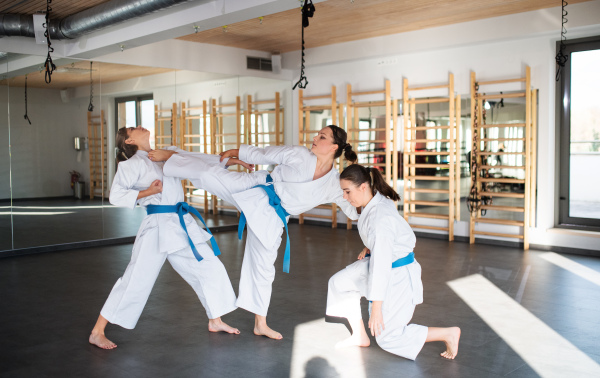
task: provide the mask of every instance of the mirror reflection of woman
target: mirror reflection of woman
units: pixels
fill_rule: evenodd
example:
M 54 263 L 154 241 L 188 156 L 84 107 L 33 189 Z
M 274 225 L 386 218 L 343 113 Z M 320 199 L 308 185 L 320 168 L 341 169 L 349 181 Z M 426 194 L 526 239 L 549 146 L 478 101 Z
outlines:
M 250 164 L 277 165 L 271 173 L 272 186 L 270 188 L 274 193 L 268 194 L 264 188 L 256 188 L 233 194 L 234 199 L 243 212 L 246 219 L 248 228 L 238 294 L 237 306 L 245 309 L 255 314 L 254 334 L 281 340 L 282 335 L 268 326 L 266 318 L 270 302 L 275 271 L 274 265 L 279 247 L 282 241 L 283 229 L 289 218 L 283 211 L 280 215 L 270 204 L 270 195 L 276 194 L 283 210 L 289 215 L 298 215 L 325 203 L 336 203 L 349 218 L 357 219 L 356 209 L 343 199 L 343 194 L 339 186 L 339 173 L 333 162 L 343 154 L 348 161 L 356 161 L 356 154 L 346 140 L 346 131 L 334 125 L 323 128 L 315 137 L 310 150 L 303 146 L 274 146 L 262 148 L 247 145 L 243 145 L 238 149 L 229 150 L 221 154 L 223 158 L 236 157 Z M 289 265 L 289 261 L 284 255 L 284 271 Z M 290 250 L 298 242 L 293 240 Z
M 370 317 L 368 323 L 370 332 L 382 349 L 405 358 L 414 360 L 422 348 L 425 342 L 442 341 L 446 344 L 446 350 L 440 356 L 453 360 L 457 354 L 461 330 L 457 327 L 444 328 L 430 327 L 409 323 L 413 315 L 416 305 L 423 302 L 423 288 L 421 280 L 421 267 L 415 259 L 413 250 L 416 242 L 416 238 L 410 226 L 399 214 L 395 202 L 401 198 L 385 181 L 378 169 L 364 167 L 356 164 L 348 167 L 340 174 L 340 185 L 344 193 L 344 197 L 354 206 L 363 208 L 358 221 L 358 230 L 365 247 L 358 256 L 358 260 L 333 276 L 329 280 L 326 315 L 347 318 L 352 329 L 352 336 L 338 343 L 336 347 L 356 346 L 367 347 L 371 344 L 362 319 L 360 300 L 364 295 L 370 302 Z
M 133 246 L 132 257 L 122 277 L 118 279 L 104 305 L 89 338 L 90 343 L 104 349 L 114 349 L 117 345 L 105 336 L 105 328 L 109 322 L 132 330 L 136 325 L 163 264 L 166 259 L 194 290 L 206 311 L 209 331 L 239 334 L 237 329 L 229 326 L 221 320 L 222 316 L 236 309 L 234 291 L 224 266 L 207 243 L 213 236 L 203 230 L 189 214 L 182 215 L 187 231 L 183 230 L 178 213 L 152 213 L 143 219 Z M 117 134 L 118 168 L 111 188 L 109 200 L 112 205 L 134 209 L 137 204 L 145 207 L 159 205 L 175 205 L 184 201 L 181 178 L 163 177 L 162 164 L 153 162 L 147 157 L 150 150 L 149 131 L 141 127 L 120 129 Z M 220 156 L 202 155 L 207 164 L 224 166 L 236 160 L 220 163 Z

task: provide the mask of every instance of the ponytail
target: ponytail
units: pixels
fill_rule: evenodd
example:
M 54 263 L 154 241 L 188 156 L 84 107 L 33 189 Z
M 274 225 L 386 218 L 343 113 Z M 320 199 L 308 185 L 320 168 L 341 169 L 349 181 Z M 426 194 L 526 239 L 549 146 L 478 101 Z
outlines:
M 368 184 L 371 190 L 371 193 L 374 195 L 378 192 L 384 196 L 394 201 L 400 200 L 400 197 L 394 189 L 387 184 L 380 171 L 376 168 L 367 168 L 357 164 L 352 164 L 344 169 L 340 175 L 340 179 L 351 181 L 354 185 L 359 186 L 364 183 Z
M 335 125 L 326 126 L 331 129 L 333 136 L 334 141 L 333 144 L 337 144 L 338 148 L 334 154 L 334 158 L 338 158 L 344 153 L 344 158 L 352 163 L 356 163 L 357 159 L 357 154 L 352 149 L 351 144 L 347 143 L 347 133 L 341 128 Z
M 138 151 L 138 146 L 133 144 L 128 144 L 124 142 L 129 138 L 127 131 L 128 127 L 123 127 L 117 131 L 116 140 L 116 146 L 118 150 L 116 158 L 119 163 L 123 161 L 127 160 L 133 156 Z

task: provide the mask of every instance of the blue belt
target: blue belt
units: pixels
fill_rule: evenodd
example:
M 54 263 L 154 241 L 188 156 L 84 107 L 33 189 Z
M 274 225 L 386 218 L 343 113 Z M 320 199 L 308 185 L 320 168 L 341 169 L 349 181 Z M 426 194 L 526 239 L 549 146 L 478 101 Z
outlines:
M 410 252 L 407 256 L 398 259 L 392 263 L 392 268 L 396 268 L 408 265 L 414 262 L 415 260 L 414 256 L 414 252 Z M 365 255 L 365 257 L 372 255 L 370 253 Z
M 195 257 L 199 262 L 203 259 L 195 247 L 193 242 L 189 236 L 183 216 L 188 213 L 194 215 L 199 218 L 206 228 L 206 230 L 211 236 L 210 240 L 214 254 L 217 256 L 221 254 L 218 246 L 212 234 L 201 215 L 196 209 L 185 202 L 180 202 L 175 205 L 148 205 L 146 208 L 148 215 L 166 213 L 176 213 L 179 217 L 180 223 L 188 237 L 189 243 Z
M 258 185 L 253 188 L 261 188 L 265 191 L 269 198 L 269 203 L 275 210 L 285 227 L 287 240 L 286 243 L 286 247 L 284 255 L 283 270 L 285 273 L 289 273 L 290 261 L 290 246 L 289 235 L 286 217 L 290 215 L 281 205 L 281 201 L 274 189 L 272 185 Z M 238 228 L 238 237 L 241 241 L 246 222 L 246 218 L 243 212 L 241 212 Z M 271 176 L 267 174 L 266 181 L 268 183 L 273 182 Z

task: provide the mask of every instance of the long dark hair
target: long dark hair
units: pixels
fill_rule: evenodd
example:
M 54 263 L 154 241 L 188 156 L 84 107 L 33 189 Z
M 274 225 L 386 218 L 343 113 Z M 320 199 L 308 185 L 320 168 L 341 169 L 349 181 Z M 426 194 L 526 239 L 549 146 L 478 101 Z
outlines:
M 121 162 L 127 160 L 133 156 L 138 151 L 138 146 L 133 144 L 128 144 L 125 142 L 129 137 L 127 132 L 129 128 L 123 127 L 118 130 L 116 136 L 116 146 L 118 150 L 116 158 L 118 162 Z
M 351 181 L 354 185 L 359 186 L 363 183 L 368 183 L 372 193 L 374 195 L 378 192 L 394 201 L 398 201 L 400 197 L 396 191 L 391 187 L 387 183 L 380 172 L 377 168 L 369 168 L 356 164 L 352 164 L 344 169 L 340 175 L 340 179 Z
M 338 158 L 344 153 L 345 159 L 353 163 L 357 162 L 357 154 L 352 150 L 352 146 L 347 142 L 347 133 L 341 128 L 335 125 L 328 125 L 327 127 L 331 129 L 333 135 L 334 143 L 339 146 L 334 155 L 334 158 Z

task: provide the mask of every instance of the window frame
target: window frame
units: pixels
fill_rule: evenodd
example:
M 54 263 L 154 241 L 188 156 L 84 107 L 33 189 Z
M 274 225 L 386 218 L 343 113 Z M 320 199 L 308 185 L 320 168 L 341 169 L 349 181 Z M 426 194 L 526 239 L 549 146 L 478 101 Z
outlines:
M 570 123 L 571 115 L 571 69 L 572 53 L 600 49 L 600 36 L 590 37 L 564 41 L 565 46 L 564 53 L 569 57 L 564 67 L 562 68 L 560 79 L 556 84 L 556 133 L 557 163 L 557 196 L 556 200 L 557 216 L 557 223 L 556 227 L 563 228 L 594 231 L 600 231 L 600 219 L 573 217 L 569 216 L 570 190 L 570 161 L 571 127 Z M 556 42 L 556 52 L 558 53 L 560 49 L 560 41 Z

